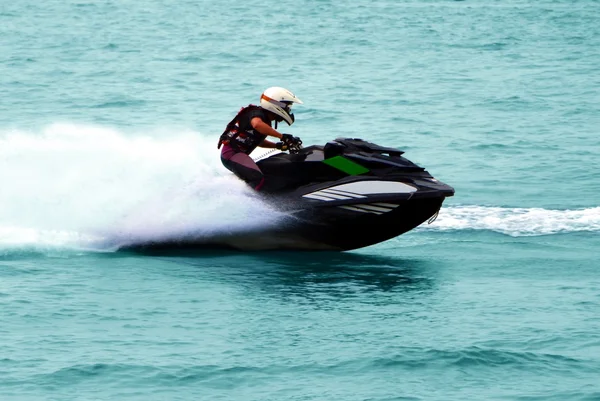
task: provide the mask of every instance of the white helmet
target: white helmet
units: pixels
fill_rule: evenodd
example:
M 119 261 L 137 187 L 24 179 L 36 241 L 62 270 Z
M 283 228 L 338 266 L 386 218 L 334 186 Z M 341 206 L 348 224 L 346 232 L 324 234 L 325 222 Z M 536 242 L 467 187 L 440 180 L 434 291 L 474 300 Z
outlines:
M 279 87 L 271 87 L 266 89 L 261 96 L 260 103 L 261 107 L 271 112 L 280 117 L 290 125 L 295 121 L 294 115 L 291 112 L 291 110 L 293 103 L 303 104 L 303 102 L 287 89 Z

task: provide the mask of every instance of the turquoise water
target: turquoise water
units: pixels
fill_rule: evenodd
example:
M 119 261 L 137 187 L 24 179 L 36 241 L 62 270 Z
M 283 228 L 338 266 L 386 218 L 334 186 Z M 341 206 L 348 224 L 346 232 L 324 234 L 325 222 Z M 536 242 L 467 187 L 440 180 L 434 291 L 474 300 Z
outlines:
M 600 283 L 598 253 L 600 238 L 600 4 L 596 1 L 377 1 L 213 2 L 26 0 L 0 3 L 0 388 L 0 400 L 562 400 L 600 400 Z M 207 251 L 195 255 L 143 256 L 114 251 L 123 240 L 208 236 L 276 224 L 278 216 L 219 164 L 216 137 L 241 106 L 257 102 L 262 89 L 276 85 L 292 89 L 305 103 L 296 109 L 296 124 L 287 130 L 309 144 L 349 135 L 405 150 L 407 156 L 456 189 L 435 222 L 384 243 L 347 253 L 243 252 Z

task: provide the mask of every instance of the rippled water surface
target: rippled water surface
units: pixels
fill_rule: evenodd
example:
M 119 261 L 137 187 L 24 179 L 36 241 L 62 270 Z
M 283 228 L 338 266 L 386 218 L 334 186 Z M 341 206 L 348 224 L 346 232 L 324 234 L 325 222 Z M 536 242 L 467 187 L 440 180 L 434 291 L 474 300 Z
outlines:
M 4 400 L 493 400 L 600 400 L 600 264 L 600 156 L 600 4 L 596 1 L 379 1 L 211 2 L 26 0 L 0 3 L 0 398 Z M 383 243 L 347 253 L 242 252 L 207 250 L 193 254 L 143 255 L 113 251 L 122 238 L 174 238 L 198 235 L 205 237 L 276 225 L 279 217 L 222 167 L 216 147 L 217 136 L 241 106 L 256 102 L 263 89 L 273 85 L 288 87 L 305 102 L 296 109 L 296 124 L 286 130 L 312 145 L 344 135 L 404 149 L 404 155 L 456 189 L 435 222 Z

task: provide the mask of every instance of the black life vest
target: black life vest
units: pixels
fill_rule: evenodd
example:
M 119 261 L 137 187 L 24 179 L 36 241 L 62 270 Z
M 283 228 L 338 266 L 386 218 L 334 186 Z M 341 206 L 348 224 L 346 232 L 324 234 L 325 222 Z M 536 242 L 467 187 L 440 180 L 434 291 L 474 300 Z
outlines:
M 240 119 L 243 113 L 258 109 L 262 110 L 261 106 L 251 105 L 241 108 L 237 115 L 228 123 L 225 130 L 219 138 L 218 147 L 219 148 L 224 144 L 231 146 L 234 150 L 248 154 L 252 152 L 258 145 L 266 139 L 267 135 L 264 135 L 252 129 L 250 124 L 250 129 L 245 129 L 241 128 Z

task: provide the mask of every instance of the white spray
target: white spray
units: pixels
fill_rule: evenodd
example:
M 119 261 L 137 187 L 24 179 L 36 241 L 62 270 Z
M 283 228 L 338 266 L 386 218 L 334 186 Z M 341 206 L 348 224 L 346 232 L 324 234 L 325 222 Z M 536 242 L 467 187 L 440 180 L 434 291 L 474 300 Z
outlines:
M 37 132 L 11 131 L 0 132 L 0 248 L 25 247 L 63 247 L 112 249 L 121 244 L 142 241 L 212 236 L 270 227 L 280 221 L 280 215 L 258 199 L 250 189 L 222 166 L 213 136 L 206 136 L 190 131 L 124 132 L 109 128 L 56 123 Z M 563 232 L 600 230 L 600 207 L 577 210 L 557 210 L 473 206 L 444 206 L 437 221 L 431 225 L 423 224 L 416 230 L 491 230 L 514 236 L 551 234 Z
M 447 207 L 443 206 L 435 223 L 429 226 L 425 224 L 420 227 L 424 229 L 447 231 L 454 230 L 486 230 L 493 231 L 516 237 L 521 236 L 532 236 L 574 232 L 583 232 L 600 231 L 600 207 L 570 210 L 554 210 L 539 208 L 509 208 L 474 206 L 461 206 Z
M 109 128 L 64 124 L 56 124 L 37 132 L 12 131 L 0 133 L 0 246 L 44 246 L 111 247 L 123 242 L 169 239 L 191 235 L 207 236 L 268 226 L 276 222 L 278 214 L 256 198 L 250 189 L 221 165 L 214 137 L 206 137 L 192 131 L 180 132 L 155 131 L 150 133 L 126 133 Z

